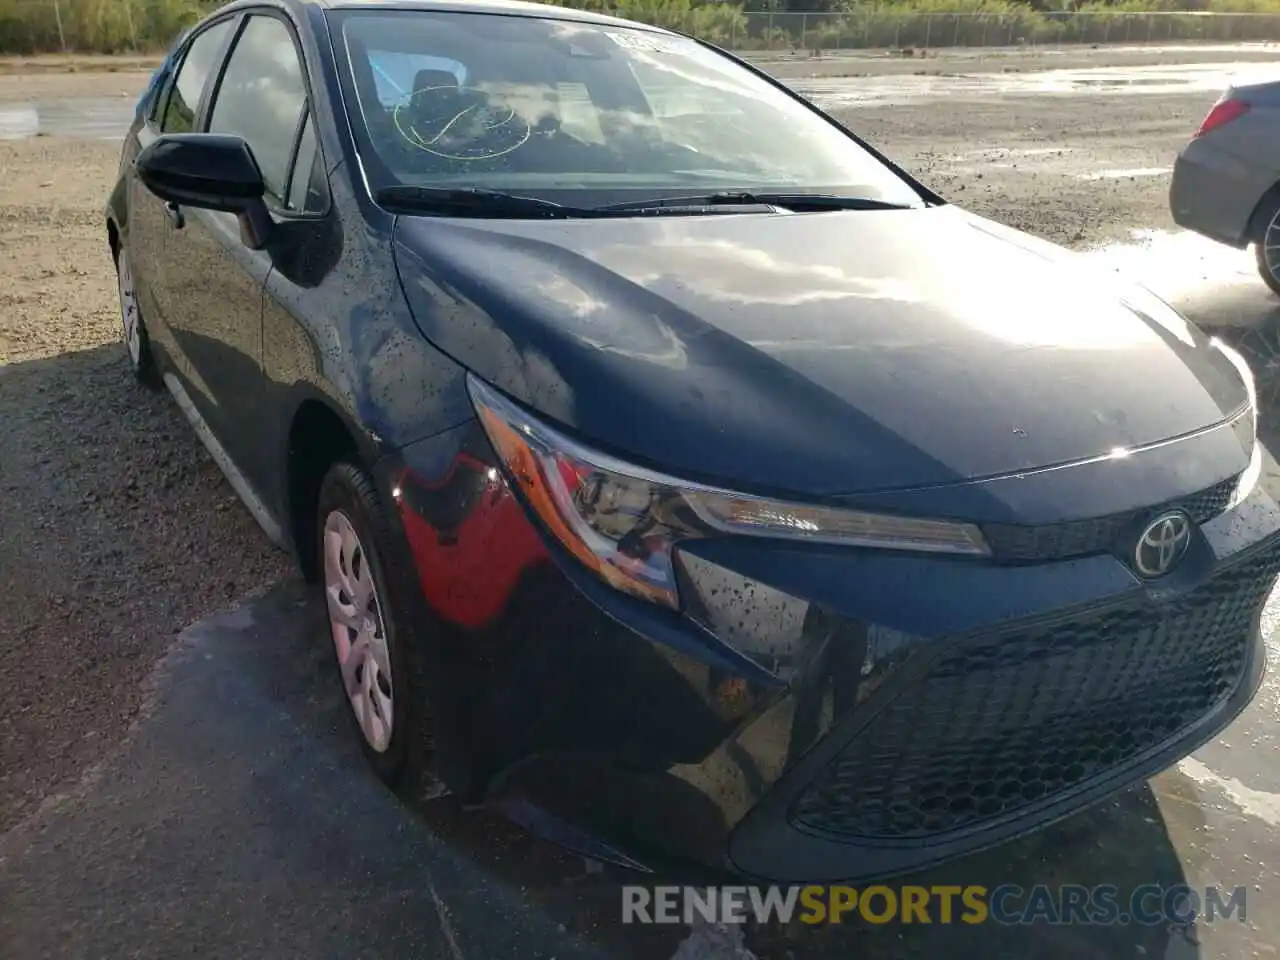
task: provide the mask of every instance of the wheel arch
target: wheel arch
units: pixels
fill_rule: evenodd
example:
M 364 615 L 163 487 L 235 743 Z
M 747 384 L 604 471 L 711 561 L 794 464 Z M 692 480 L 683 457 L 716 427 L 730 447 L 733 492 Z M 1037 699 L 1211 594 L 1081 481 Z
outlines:
M 104 211 L 108 242 L 114 262 L 121 248 L 127 227 L 128 215 L 126 180 L 122 177 L 117 180 L 107 201 Z
M 369 452 L 360 441 L 360 434 L 329 400 L 307 394 L 296 404 L 289 422 L 285 446 L 285 517 L 300 569 L 306 582 L 314 582 L 319 575 L 316 546 L 315 512 L 323 479 L 332 465 L 342 460 L 350 460 L 367 469 L 371 466 Z
M 1262 194 L 1250 215 L 1246 228 L 1245 245 L 1256 242 L 1260 239 L 1269 215 L 1280 205 L 1280 181 L 1278 181 Z

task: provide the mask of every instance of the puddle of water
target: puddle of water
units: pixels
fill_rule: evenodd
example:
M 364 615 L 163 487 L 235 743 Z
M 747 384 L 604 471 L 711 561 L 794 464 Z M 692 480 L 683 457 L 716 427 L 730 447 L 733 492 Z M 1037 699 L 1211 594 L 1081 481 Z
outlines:
M 1052 147 L 1048 148 L 997 148 L 969 151 L 963 153 L 947 155 L 937 158 L 942 161 L 960 163 L 987 160 L 991 161 L 1009 158 L 1027 158 L 1064 155 L 1071 152 L 1076 148 L 1069 147 Z
M 1070 154 L 1063 148 L 1039 151 L 975 152 L 967 154 L 938 157 L 933 161 L 955 165 L 950 168 L 952 173 L 980 174 L 994 169 L 1051 174 L 1083 181 L 1096 181 L 1143 178 L 1169 175 L 1170 167 L 1110 168 L 1090 170 L 1090 158 L 1085 154 Z
M 117 97 L 69 98 L 37 103 L 41 132 L 48 135 L 90 138 L 123 138 L 134 116 L 135 101 L 133 97 L 119 96 Z
M 994 169 L 1016 170 L 1052 174 L 1084 181 L 1097 181 L 1167 176 L 1172 170 L 1166 167 L 1096 168 L 1096 158 L 1089 151 L 1060 146 L 1037 148 L 995 148 L 977 149 L 951 154 L 918 154 L 916 159 L 934 164 L 949 164 L 953 173 L 980 173 Z
M 33 105 L 21 104 L 23 105 L 0 107 L 0 139 L 19 139 L 34 136 L 39 132 L 39 114 Z
M 1085 251 L 1084 257 L 1102 269 L 1119 273 L 1123 281 L 1139 284 L 1170 304 L 1184 317 L 1208 331 L 1235 331 L 1232 336 L 1275 338 L 1280 325 L 1280 302 L 1258 276 L 1252 251 L 1234 249 L 1188 232 L 1137 230 L 1131 233 L 1132 241 Z M 1280 380 L 1276 380 L 1275 396 L 1267 401 L 1273 411 L 1280 410 Z M 1263 344 L 1262 353 L 1268 356 L 1280 355 L 1280 347 Z M 1279 365 L 1273 378 L 1280 375 Z
M 1185 55 L 1189 53 L 1242 53 L 1273 52 L 1280 56 L 1280 44 L 1268 41 L 1237 43 L 1198 43 L 1190 44 L 1186 43 L 1165 45 L 1154 44 L 1148 45 L 1106 46 L 1104 51 L 1097 51 L 1109 56 L 1115 54 L 1140 54 L 1167 53 L 1179 55 Z M 1069 47 L 1055 48 L 1052 53 L 1067 55 L 1079 55 Z M 1036 48 L 1037 53 L 1043 52 Z
M 1272 827 L 1280 826 L 1280 795 L 1252 788 L 1235 778 L 1219 775 L 1192 755 L 1178 763 L 1179 770 L 1199 785 L 1217 788 L 1243 813 L 1261 820 Z
M 1074 174 L 1077 179 L 1092 181 L 1111 179 L 1120 179 L 1140 177 L 1162 176 L 1171 173 L 1171 167 L 1150 167 L 1148 168 L 1110 169 L 1088 173 Z
M 0 139 L 20 139 L 40 135 L 73 137 L 87 139 L 121 139 L 133 119 L 134 101 L 132 97 L 63 98 L 47 101 L 0 105 Z
M 1141 77 L 1125 78 L 1103 77 L 1101 78 L 1083 78 L 1072 81 L 1075 85 L 1085 87 L 1093 86 L 1110 87 L 1128 87 L 1167 83 L 1166 79 L 1159 77 Z
M 865 78 L 814 78 L 795 83 L 796 91 L 825 108 L 903 103 L 954 95 L 1007 96 L 1139 95 L 1192 92 L 1219 92 L 1232 84 L 1276 79 L 1280 74 L 1280 63 L 1234 61 L 1217 63 L 1045 70 L 1018 74 L 991 73 Z
M 1085 256 L 1099 265 L 1122 273 L 1126 278 L 1149 287 L 1166 299 L 1207 287 L 1233 286 L 1243 284 L 1260 285 L 1251 252 L 1238 250 L 1186 231 L 1165 231 L 1144 229 L 1132 231 L 1132 243 L 1101 247 L 1085 252 Z

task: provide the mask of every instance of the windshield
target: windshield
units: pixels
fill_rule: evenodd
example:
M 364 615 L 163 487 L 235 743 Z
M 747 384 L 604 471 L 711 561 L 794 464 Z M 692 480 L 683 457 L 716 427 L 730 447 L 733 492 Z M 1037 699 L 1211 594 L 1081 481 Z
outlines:
M 371 187 L 473 187 L 585 205 L 638 197 L 671 197 L 692 193 L 789 191 L 849 195 L 914 207 L 924 205 L 917 191 L 839 128 L 745 69 L 690 39 L 637 28 L 490 14 L 351 9 L 332 11 L 361 155 Z

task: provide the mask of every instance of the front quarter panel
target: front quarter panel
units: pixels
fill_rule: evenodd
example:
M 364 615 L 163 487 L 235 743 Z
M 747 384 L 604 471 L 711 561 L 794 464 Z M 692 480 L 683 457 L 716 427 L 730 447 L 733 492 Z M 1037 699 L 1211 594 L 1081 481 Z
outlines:
M 274 425 L 275 441 L 270 447 L 287 460 L 289 431 L 294 411 L 308 399 L 319 399 L 346 420 L 366 462 L 374 462 L 384 449 L 393 449 L 461 423 L 472 416 L 462 370 L 426 342 L 414 323 L 400 288 L 391 251 L 391 217 L 362 209 L 343 163 L 329 179 L 334 204 L 326 221 L 292 224 L 295 239 L 274 259 L 275 267 L 267 283 L 263 319 L 264 371 L 272 391 L 284 401 L 272 406 L 286 415 Z M 265 473 L 282 485 L 271 492 L 284 507 L 287 461 Z
M 295 21 L 310 79 L 311 106 L 327 168 L 331 207 L 322 221 L 300 221 L 288 227 L 295 241 L 273 251 L 273 270 L 267 281 L 263 315 L 263 369 L 279 415 L 271 425 L 277 462 L 267 465 L 268 493 L 287 515 L 285 479 L 288 475 L 289 433 L 295 413 L 308 400 L 319 401 L 342 418 L 367 463 L 375 463 L 383 452 L 440 432 L 471 416 L 461 371 L 425 341 L 409 315 L 390 250 L 395 218 L 372 203 L 362 183 L 360 160 L 352 136 L 324 9 L 316 5 L 303 6 Z

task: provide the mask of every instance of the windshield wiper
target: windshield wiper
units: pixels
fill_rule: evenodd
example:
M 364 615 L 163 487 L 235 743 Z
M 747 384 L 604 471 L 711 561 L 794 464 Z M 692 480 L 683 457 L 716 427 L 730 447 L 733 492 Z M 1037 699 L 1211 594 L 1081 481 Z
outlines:
M 378 189 L 374 199 L 384 206 L 456 216 L 532 219 L 539 218 L 581 218 L 625 216 L 630 213 L 662 213 L 697 208 L 709 213 L 709 208 L 737 206 L 768 206 L 798 211 L 910 209 L 905 205 L 865 197 L 816 194 L 725 192 L 700 195 L 642 199 L 586 208 L 569 206 L 541 198 L 473 187 L 441 187 L 394 185 Z
M 630 201 L 595 208 L 601 211 L 614 211 L 725 205 L 770 206 L 796 211 L 913 209 L 907 205 L 865 197 L 819 194 L 764 192 L 719 192 L 710 194 Z
M 418 212 L 429 212 L 476 217 L 515 218 L 564 218 L 597 216 L 597 211 L 590 208 L 577 208 L 538 198 L 479 188 L 456 188 L 395 185 L 381 188 L 375 192 L 375 200 L 384 206 L 405 208 Z

